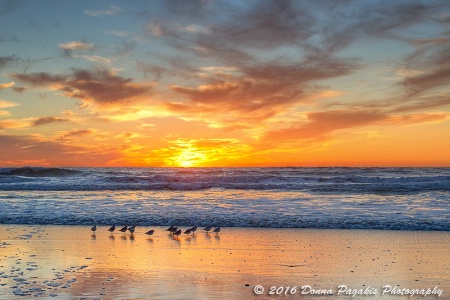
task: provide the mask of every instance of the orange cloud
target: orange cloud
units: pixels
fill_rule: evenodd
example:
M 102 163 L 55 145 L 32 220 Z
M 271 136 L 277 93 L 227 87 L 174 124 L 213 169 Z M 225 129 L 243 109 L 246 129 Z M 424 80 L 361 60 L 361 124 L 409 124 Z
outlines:
M 15 165 L 22 165 L 26 162 L 39 162 L 40 165 L 65 166 L 91 166 L 106 165 L 110 161 L 118 158 L 119 154 L 111 151 L 104 151 L 98 148 L 90 148 L 63 144 L 51 141 L 43 141 L 37 138 L 29 136 L 20 136 L 0 135 L 0 164 L 4 166 Z

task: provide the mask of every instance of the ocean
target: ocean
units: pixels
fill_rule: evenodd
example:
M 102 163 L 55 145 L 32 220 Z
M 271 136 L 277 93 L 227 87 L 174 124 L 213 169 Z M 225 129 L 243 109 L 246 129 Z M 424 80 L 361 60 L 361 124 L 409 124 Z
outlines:
M 280 168 L 39 168 L 26 167 L 22 168 L 0 168 L 0 224 L 128 225 L 147 226 L 194 226 L 297 228 L 362 229 L 404 230 L 429 230 L 450 231 L 450 168 L 298 168 L 294 167 Z

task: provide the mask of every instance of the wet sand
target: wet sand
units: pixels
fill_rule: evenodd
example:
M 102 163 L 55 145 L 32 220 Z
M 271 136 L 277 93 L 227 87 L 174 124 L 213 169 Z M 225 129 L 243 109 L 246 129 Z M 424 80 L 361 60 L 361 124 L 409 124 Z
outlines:
M 450 299 L 450 232 L 385 231 L 363 230 L 262 229 L 258 228 L 223 228 L 219 234 L 197 232 L 195 236 L 182 235 L 176 240 L 160 227 L 138 227 L 133 235 L 117 232 L 110 236 L 107 227 L 99 226 L 95 235 L 91 235 L 90 226 L 58 226 L 0 225 L 0 299 L 250 299 L 278 299 L 288 297 L 292 294 L 305 299 Z M 410 297 L 412 292 L 425 292 L 428 288 L 433 294 L 428 296 L 416 295 Z M 151 238 L 143 234 L 150 229 L 155 229 L 155 233 Z M 383 288 L 386 284 L 392 287 L 391 292 L 383 294 Z M 352 297 L 351 293 L 365 292 L 373 295 L 357 295 Z M 333 291 L 333 295 L 311 294 Z M 257 295 L 261 290 L 258 284 L 264 288 L 262 295 Z M 392 295 L 403 291 L 404 295 Z

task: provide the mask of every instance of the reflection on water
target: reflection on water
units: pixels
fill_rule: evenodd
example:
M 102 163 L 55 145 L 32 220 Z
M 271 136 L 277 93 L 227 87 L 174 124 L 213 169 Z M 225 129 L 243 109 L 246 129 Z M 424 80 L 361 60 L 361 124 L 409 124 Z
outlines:
M 27 226 L 16 226 L 13 232 L 6 232 L 0 224 L 0 241 L 5 240 L 8 233 L 10 242 L 2 250 L 3 258 L 0 271 L 9 276 L 17 261 L 23 266 L 37 266 L 35 270 L 23 275 L 24 279 L 32 277 L 51 280 L 55 272 L 63 274 L 62 283 L 73 280 L 68 288 L 54 287 L 57 298 L 71 298 L 82 297 L 112 299 L 184 299 L 188 294 L 191 299 L 237 299 L 254 297 L 253 287 L 259 283 L 268 289 L 272 286 L 295 286 L 310 285 L 319 288 L 335 288 L 343 284 L 353 288 L 376 287 L 380 289 L 384 285 L 389 284 L 407 288 L 425 288 L 439 286 L 447 296 L 450 291 L 450 284 L 447 279 L 450 266 L 448 251 L 450 247 L 450 232 L 438 232 L 365 231 L 281 229 L 256 229 L 224 228 L 219 235 L 202 234 L 174 239 L 171 235 L 167 238 L 163 228 L 156 228 L 152 239 L 139 232 L 131 235 L 97 233 L 95 241 L 81 229 L 76 227 L 47 227 L 39 238 L 34 236 L 26 240 L 18 238 L 27 231 Z M 311 295 L 301 295 L 303 299 L 330 300 L 329 296 Z M 0 289 L 0 298 L 11 296 L 12 289 Z M 0 279 L 9 286 L 18 285 L 12 277 Z M 376 299 L 404 299 L 396 297 L 384 296 Z M 367 298 L 355 296 L 350 298 L 362 300 Z M 351 299 L 345 296 L 335 299 Z

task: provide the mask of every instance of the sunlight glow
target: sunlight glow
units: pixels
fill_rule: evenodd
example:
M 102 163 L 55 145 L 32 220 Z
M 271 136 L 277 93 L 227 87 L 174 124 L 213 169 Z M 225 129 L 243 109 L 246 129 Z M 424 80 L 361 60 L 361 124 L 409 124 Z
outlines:
M 182 149 L 178 156 L 174 157 L 173 159 L 174 165 L 182 167 L 193 167 L 201 165 L 204 162 L 208 160 L 206 155 L 204 152 L 200 152 L 197 148 L 192 148 Z

